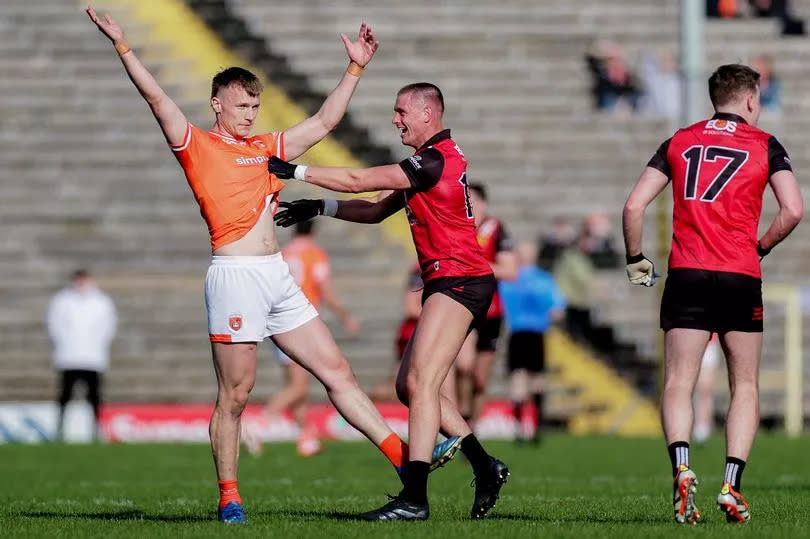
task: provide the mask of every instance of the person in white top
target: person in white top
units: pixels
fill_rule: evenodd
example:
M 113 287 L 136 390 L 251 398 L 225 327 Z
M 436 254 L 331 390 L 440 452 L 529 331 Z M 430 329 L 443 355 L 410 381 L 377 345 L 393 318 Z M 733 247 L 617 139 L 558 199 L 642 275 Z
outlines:
M 87 387 L 87 399 L 93 408 L 95 420 L 95 435 L 98 436 L 101 379 L 108 366 L 110 345 L 115 335 L 117 320 L 116 311 L 113 301 L 95 285 L 86 269 L 79 269 L 73 275 L 71 284 L 55 294 L 50 303 L 47 315 L 47 330 L 53 345 L 53 365 L 61 375 L 61 387 L 58 399 L 59 412 L 56 436 L 60 440 L 63 435 L 63 423 L 65 406 L 70 401 L 76 382 L 83 381 Z

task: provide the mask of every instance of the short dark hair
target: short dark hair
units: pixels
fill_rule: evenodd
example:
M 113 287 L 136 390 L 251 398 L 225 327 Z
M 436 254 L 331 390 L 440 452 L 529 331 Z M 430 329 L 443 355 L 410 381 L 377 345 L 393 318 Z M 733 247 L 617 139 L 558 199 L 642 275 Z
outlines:
M 484 185 L 480 183 L 469 183 L 468 188 L 472 191 L 476 193 L 479 197 L 485 201 L 487 200 L 487 193 L 486 189 Z
M 311 235 L 313 231 L 315 224 L 315 219 L 308 219 L 310 220 L 303 221 L 296 223 L 295 232 L 296 235 Z
M 435 101 L 439 104 L 439 116 L 443 115 L 444 109 L 444 99 L 441 90 L 434 84 L 426 82 L 410 83 L 400 89 L 397 94 L 398 96 L 404 94 L 413 92 L 421 95 L 423 99 L 431 99 Z
M 719 67 L 714 71 L 708 80 L 709 92 L 710 100 L 715 108 L 729 104 L 739 98 L 741 93 L 750 91 L 754 93 L 759 85 L 760 78 L 760 74 L 751 68 L 741 64 L 727 64 Z
M 80 279 L 89 278 L 90 276 L 89 271 L 85 268 L 79 268 L 74 271 L 71 277 L 73 281 Z
M 215 97 L 218 93 L 220 89 L 225 88 L 233 84 L 237 84 L 247 92 L 252 97 L 258 96 L 263 90 L 263 85 L 256 75 L 246 69 L 239 67 L 230 67 L 221 71 L 214 76 L 212 80 L 212 86 L 211 97 Z

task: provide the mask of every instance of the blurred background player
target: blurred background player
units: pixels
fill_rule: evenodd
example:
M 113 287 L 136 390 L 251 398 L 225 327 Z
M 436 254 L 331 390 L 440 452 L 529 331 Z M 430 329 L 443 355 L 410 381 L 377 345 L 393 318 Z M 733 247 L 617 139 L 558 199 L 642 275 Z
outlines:
M 499 289 L 503 303 L 506 324 L 510 333 L 508 349 L 509 395 L 512 402 L 516 425 L 515 440 L 520 441 L 530 438 L 536 443 L 540 441 L 545 387 L 544 373 L 545 367 L 545 333 L 553 323 L 560 321 L 564 316 L 566 304 L 565 298 L 550 273 L 537 266 L 537 247 L 530 243 L 520 243 L 515 250 L 520 267 L 515 280 L 499 282 Z M 534 433 L 524 432 L 522 419 L 525 413 L 525 405 L 531 400 L 535 407 L 536 421 Z
M 762 348 L 763 312 L 761 260 L 780 242 L 786 238 L 803 217 L 803 200 L 786 151 L 773 135 L 756 128 L 760 113 L 759 74 L 746 65 L 722 65 L 709 77 L 709 94 L 716 115 L 680 130 L 658 147 L 625 203 L 623 221 L 628 279 L 634 284 L 651 287 L 655 282 L 654 264 L 641 253 L 644 210 L 671 182 L 674 201 L 672 245 L 668 274 L 661 304 L 660 324 L 665 333 L 665 376 L 662 403 L 662 420 L 674 476 L 673 508 L 677 523 L 695 524 L 701 517 L 695 502 L 697 478 L 689 462 L 689 441 L 693 425 L 693 395 L 702 356 L 713 332 L 718 334 L 728 365 L 731 396 L 726 425 L 726 469 L 717 504 L 731 522 L 746 522 L 751 516 L 741 490 L 742 475 L 759 425 L 759 366 Z M 757 238 L 765 185 L 770 184 L 779 207 L 778 213 L 762 237 Z
M 314 241 L 314 220 L 297 223 L 293 239 L 282 250 L 282 254 L 289 265 L 292 276 L 312 305 L 317 309 L 322 300 L 338 318 L 347 334 L 354 337 L 360 330 L 360 323 L 344 306 L 337 297 L 332 281 L 328 253 Z M 300 430 L 300 435 L 297 445 L 298 452 L 303 456 L 312 456 L 321 450 L 316 428 L 306 424 L 307 403 L 310 375 L 304 368 L 294 362 L 279 348 L 275 347 L 276 356 L 281 364 L 286 367 L 287 385 L 268 401 L 265 411 L 270 418 L 276 417 L 286 409 L 290 410 Z
M 463 416 L 474 428 L 483 408 L 486 390 L 496 356 L 496 351 L 503 324 L 503 305 L 497 289 L 485 317 L 477 322 L 465 342 L 455 364 L 458 401 L 459 409 Z M 517 274 L 518 265 L 516 257 L 512 250 L 512 242 L 501 220 L 489 214 L 486 188 L 481 183 L 470 183 L 469 190 L 475 220 L 478 243 L 491 267 L 495 278 L 500 281 L 514 279 Z
M 415 264 L 409 271 L 403 299 L 403 319 L 398 327 L 395 345 L 395 356 L 393 373 L 391 377 L 375 386 L 370 393 L 371 398 L 380 401 L 397 401 L 395 382 L 400 363 L 408 343 L 413 335 L 422 307 L 421 300 L 423 285 L 419 265 Z
M 47 330 L 53 345 L 53 364 L 60 376 L 59 412 L 55 439 L 63 440 L 64 414 L 66 405 L 71 399 L 76 382 L 83 382 L 87 389 L 87 399 L 93 409 L 94 421 L 94 437 L 98 439 L 102 376 L 108 367 L 110 346 L 116 332 L 117 318 L 115 306 L 110 297 L 98 288 L 86 269 L 78 269 L 72 276 L 71 284 L 61 290 L 51 299 L 47 314 Z
M 314 220 L 297 223 L 293 238 L 281 251 L 295 281 L 313 306 L 318 309 L 322 300 L 338 318 L 347 334 L 353 336 L 359 332 L 360 324 L 343 305 L 337 297 L 332 281 L 328 253 L 314 241 Z M 308 408 L 307 401 L 311 377 L 308 371 L 296 363 L 280 349 L 274 346 L 276 357 L 285 370 L 286 382 L 284 387 L 268 400 L 264 411 L 271 421 L 286 410 L 290 411 L 299 429 L 297 449 L 302 456 L 311 456 L 322 450 L 317 429 L 306 421 Z M 248 429 L 246 442 L 251 452 L 258 453 L 261 448 L 261 440 L 250 433 Z
M 722 352 L 717 335 L 713 333 L 701 360 L 700 371 L 695 390 L 695 417 L 693 433 L 693 438 L 696 443 L 701 444 L 706 442 L 710 436 L 714 423 L 715 400 L 714 389 L 720 357 Z

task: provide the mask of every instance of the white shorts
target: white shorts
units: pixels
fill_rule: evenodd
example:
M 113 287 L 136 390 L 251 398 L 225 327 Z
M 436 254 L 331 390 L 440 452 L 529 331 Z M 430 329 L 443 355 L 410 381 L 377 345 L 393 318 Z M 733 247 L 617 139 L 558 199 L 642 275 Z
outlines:
M 280 253 L 266 256 L 214 256 L 205 278 L 205 298 L 208 317 L 208 329 L 211 342 L 260 342 L 273 335 L 293 330 L 319 315 L 292 278 L 287 264 Z

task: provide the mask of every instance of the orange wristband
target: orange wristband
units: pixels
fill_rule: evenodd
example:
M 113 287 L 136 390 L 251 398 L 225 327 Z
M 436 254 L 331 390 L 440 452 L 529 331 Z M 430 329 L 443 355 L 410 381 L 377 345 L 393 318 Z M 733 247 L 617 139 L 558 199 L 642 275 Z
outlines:
M 365 69 L 355 62 L 351 61 L 347 69 L 347 72 L 352 75 L 357 77 L 361 77 Z
M 115 45 L 115 49 L 119 55 L 120 56 L 122 56 L 127 53 L 131 51 L 131 49 L 127 42 L 123 40 L 116 44 Z

